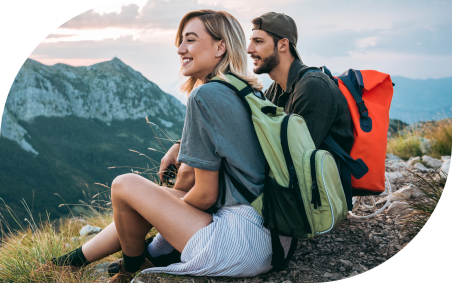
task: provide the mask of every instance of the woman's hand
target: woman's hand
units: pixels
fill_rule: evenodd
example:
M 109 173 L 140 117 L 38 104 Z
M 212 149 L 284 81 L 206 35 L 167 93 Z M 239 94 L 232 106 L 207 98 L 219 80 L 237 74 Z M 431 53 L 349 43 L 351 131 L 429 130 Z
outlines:
M 181 164 L 180 162 L 177 162 L 177 160 L 180 148 L 180 144 L 174 144 L 167 152 L 163 158 L 161 160 L 160 168 L 159 173 L 160 181 L 163 182 L 163 175 L 164 173 L 171 164 L 175 164 L 176 167 L 179 168 Z

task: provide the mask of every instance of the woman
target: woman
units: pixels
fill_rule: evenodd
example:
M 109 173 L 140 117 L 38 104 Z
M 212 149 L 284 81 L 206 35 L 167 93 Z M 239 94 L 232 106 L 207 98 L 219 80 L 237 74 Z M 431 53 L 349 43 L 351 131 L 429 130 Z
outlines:
M 136 272 L 154 266 L 146 258 L 152 258 L 171 253 L 175 249 L 181 253 L 181 262 L 162 267 L 149 268 L 145 272 L 164 272 L 174 274 L 187 274 L 199 276 L 232 276 L 241 277 L 258 275 L 271 269 L 271 243 L 269 231 L 263 227 L 263 219 L 236 190 L 229 179 L 230 173 L 256 196 L 262 192 L 264 180 L 264 157 L 247 110 L 236 93 L 220 83 L 203 84 L 215 76 L 224 78 L 224 73 L 231 72 L 248 82 L 256 90 L 263 89 L 256 77 L 247 76 L 246 40 L 240 25 L 234 17 L 226 12 L 203 10 L 185 14 L 179 26 L 176 41 L 182 65 L 182 74 L 189 78 L 181 87 L 182 91 L 190 92 L 185 123 L 177 161 L 194 168 L 195 180 L 193 188 L 187 192 L 161 187 L 142 177 L 134 174 L 127 174 L 116 177 L 111 188 L 114 222 L 81 247 L 48 263 L 47 268 L 69 268 L 73 270 L 123 249 L 124 258 L 111 282 L 129 282 Z M 149 246 L 144 247 L 143 243 L 151 223 L 160 233 Z M 287 254 L 291 239 L 284 238 L 283 245 Z M 206 212 L 213 205 L 220 208 L 212 215 Z M 219 201 L 224 193 L 224 207 Z

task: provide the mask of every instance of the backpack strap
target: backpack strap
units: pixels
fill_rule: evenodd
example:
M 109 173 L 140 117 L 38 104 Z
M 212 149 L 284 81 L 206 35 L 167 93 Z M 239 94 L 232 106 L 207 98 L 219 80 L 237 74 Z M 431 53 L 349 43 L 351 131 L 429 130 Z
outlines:
M 352 202 L 352 197 L 351 174 L 357 179 L 359 179 L 365 175 L 369 170 L 366 164 L 360 159 L 355 160 L 341 148 L 333 138 L 329 135 L 324 139 L 323 143 L 327 145 L 330 151 L 335 154 L 335 156 L 339 158 L 340 166 L 340 175 L 344 191 L 346 198 L 348 210 L 352 210 L 353 207 Z
M 364 84 L 361 72 L 358 70 L 350 69 L 338 77 L 342 81 L 349 91 L 353 97 L 356 102 L 360 116 L 360 127 L 363 131 L 369 133 L 372 129 L 372 120 L 370 116 L 367 108 L 362 98 L 363 93 L 362 92 L 362 88 L 364 88 Z

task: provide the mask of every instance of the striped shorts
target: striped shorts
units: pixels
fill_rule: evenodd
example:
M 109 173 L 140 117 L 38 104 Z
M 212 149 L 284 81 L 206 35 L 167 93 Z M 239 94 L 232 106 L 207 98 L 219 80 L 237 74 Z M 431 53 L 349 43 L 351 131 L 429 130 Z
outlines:
M 178 275 L 209 276 L 249 277 L 258 275 L 267 272 L 272 268 L 271 264 L 272 250 L 270 231 L 263 226 L 263 218 L 248 204 L 221 208 L 213 216 L 213 220 L 211 224 L 199 230 L 188 242 L 181 254 L 181 262 L 164 267 L 158 267 L 147 269 L 141 272 L 168 273 Z M 149 247 L 153 250 L 166 250 L 165 254 L 171 252 L 173 248 L 164 247 L 150 246 L 165 242 L 169 245 L 161 236 L 156 235 L 163 240 L 153 241 Z M 280 236 L 286 256 L 290 247 L 291 238 Z

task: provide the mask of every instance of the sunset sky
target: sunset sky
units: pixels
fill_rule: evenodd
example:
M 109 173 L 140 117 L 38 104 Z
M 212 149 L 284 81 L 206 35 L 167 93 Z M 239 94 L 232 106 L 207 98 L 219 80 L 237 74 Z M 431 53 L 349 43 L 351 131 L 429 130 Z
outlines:
M 178 81 L 179 59 L 173 42 L 179 21 L 187 11 L 206 8 L 228 11 L 240 21 L 248 38 L 251 32 L 250 20 L 268 11 L 282 12 L 294 18 L 299 30 L 298 50 L 307 65 L 319 66 L 326 65 L 334 72 L 341 73 L 349 68 L 362 69 L 374 69 L 394 75 L 412 78 L 438 78 L 452 76 L 452 34 L 450 30 L 452 19 L 451 15 L 452 1 L 392 1 L 385 0 L 379 1 L 353 0 L 349 1 L 313 0 L 303 1 L 281 0 L 276 1 L 242 0 L 215 1 L 151 0 L 134 0 L 114 3 L 94 8 L 68 21 L 46 37 L 29 57 L 45 64 L 65 63 L 78 66 L 92 64 L 110 59 L 116 56 L 149 79 L 164 87 Z

